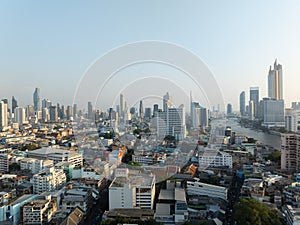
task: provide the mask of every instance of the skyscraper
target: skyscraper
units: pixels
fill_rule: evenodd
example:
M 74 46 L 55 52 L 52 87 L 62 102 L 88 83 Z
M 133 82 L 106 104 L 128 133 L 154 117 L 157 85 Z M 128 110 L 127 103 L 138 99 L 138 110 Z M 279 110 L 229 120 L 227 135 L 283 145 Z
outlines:
M 170 108 L 172 105 L 171 101 L 171 97 L 167 91 L 166 95 L 163 96 L 163 111 L 164 111 L 166 112 L 168 108 Z
M 16 107 L 14 112 L 15 116 L 15 122 L 21 125 L 25 123 L 26 117 L 25 108 L 21 107 Z
M 0 130 L 2 130 L 6 127 L 8 126 L 8 117 L 7 104 L 3 101 L 1 101 L 0 104 Z
M 12 111 L 10 112 L 14 113 L 15 112 L 15 108 L 19 107 L 18 106 L 17 100 L 16 100 L 14 96 L 12 96 Z
M 240 112 L 241 116 L 244 116 L 245 114 L 245 93 L 243 90 L 240 94 Z
M 283 86 L 282 69 L 282 65 L 278 64 L 277 63 L 277 58 L 274 63 L 274 67 L 272 71 L 271 65 L 270 67 L 268 75 L 268 97 L 277 100 L 282 100 L 283 98 Z
M 120 110 L 119 114 L 120 112 L 120 117 L 123 117 L 124 115 L 125 106 L 125 102 L 124 95 L 122 94 L 120 94 Z
M 36 112 L 41 110 L 41 106 L 40 95 L 40 89 L 38 88 L 36 88 L 33 95 L 34 111 Z
M 232 104 L 228 103 L 227 106 L 227 115 L 233 114 L 232 113 Z
M 142 118 L 144 115 L 143 103 L 141 99 L 140 101 L 139 108 L 139 116 Z
M 89 101 L 88 104 L 88 116 L 87 114 L 88 118 L 89 119 L 94 119 L 93 115 L 93 111 L 92 102 Z
M 257 116 L 258 112 L 259 96 L 259 87 L 250 87 L 250 101 L 253 101 L 254 115 L 253 115 L 255 119 Z

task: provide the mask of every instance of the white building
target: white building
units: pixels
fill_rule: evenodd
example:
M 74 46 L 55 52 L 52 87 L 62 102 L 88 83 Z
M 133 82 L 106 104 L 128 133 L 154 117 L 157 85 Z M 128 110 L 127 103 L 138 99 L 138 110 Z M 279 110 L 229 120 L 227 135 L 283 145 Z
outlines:
M 206 148 L 205 151 L 201 152 L 199 155 L 199 170 L 201 170 L 205 169 L 209 167 L 225 167 L 232 168 L 232 156 L 229 154 L 225 152 L 222 152 L 218 150 L 214 149 L 210 149 Z
M 155 190 L 155 177 L 148 176 L 142 175 L 134 175 L 129 176 L 125 174 L 119 175 L 121 174 L 116 172 L 116 176 L 115 178 L 109 187 L 109 210 L 120 208 L 134 208 L 153 209 L 154 204 Z
M 70 162 L 74 164 L 76 166 L 82 166 L 83 164 L 83 159 L 82 154 L 80 154 L 74 151 L 72 151 L 56 148 L 47 147 L 43 147 L 43 148 L 31 151 L 28 152 L 27 155 L 29 158 L 33 158 L 45 160 L 46 159 L 53 160 L 54 164 L 56 164 L 59 162 Z
M 0 173 L 7 173 L 9 171 L 9 167 L 10 159 L 12 156 L 8 154 L 0 154 Z
M 0 206 L 0 222 L 7 221 L 12 221 L 13 225 L 19 225 L 20 223 L 20 209 L 23 205 L 32 200 L 36 199 L 37 195 L 33 195 L 29 194 L 28 195 L 24 195 L 13 201 L 7 204 L 2 204 L 4 205 Z
M 26 121 L 26 117 L 25 108 L 21 107 L 16 107 L 15 110 L 14 114 L 15 116 L 15 122 L 19 124 L 20 125 L 24 124 Z
M 206 196 L 214 198 L 220 198 L 226 200 L 227 200 L 227 188 L 215 185 L 208 184 L 197 181 L 187 181 L 187 188 L 186 190 L 188 195 L 199 195 Z
M 0 101 L 0 131 L 5 129 L 8 125 L 8 119 L 7 104 L 2 101 Z
M 268 75 L 268 97 L 278 100 L 282 100 L 283 98 L 283 84 L 282 69 L 282 65 L 278 64 L 277 63 L 277 58 L 274 63 L 274 67 L 272 71 L 271 65 L 270 67 Z
M 24 169 L 30 170 L 32 174 L 35 174 L 41 172 L 41 170 L 42 170 L 47 167 L 52 167 L 53 165 L 53 160 L 43 160 L 32 158 L 24 158 L 19 161 L 21 170 L 26 170 Z
M 66 183 L 66 176 L 63 170 L 61 169 L 56 169 L 53 167 L 49 168 L 46 168 L 44 171 L 34 175 L 32 179 L 33 187 L 33 192 L 39 194 L 43 192 L 54 190 L 63 184 Z
M 289 109 L 285 109 L 285 128 L 287 131 L 298 132 L 300 129 L 300 109 L 299 109 L 287 108 Z
M 160 136 L 172 135 L 173 137 L 174 135 L 177 140 L 183 140 L 186 136 L 186 132 L 185 113 L 185 109 L 183 105 L 182 105 L 177 108 L 167 108 L 167 111 L 160 112 L 156 112 L 154 122 L 155 120 L 157 131 L 157 135 Z

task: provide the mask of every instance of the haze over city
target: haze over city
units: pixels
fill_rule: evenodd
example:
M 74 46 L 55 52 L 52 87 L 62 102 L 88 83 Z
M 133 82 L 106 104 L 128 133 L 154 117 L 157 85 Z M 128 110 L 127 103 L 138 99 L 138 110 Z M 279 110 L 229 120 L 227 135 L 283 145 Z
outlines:
M 41 88 L 41 98 L 48 98 L 52 101 L 64 104 L 72 104 L 74 94 L 77 86 L 85 72 L 94 61 L 112 49 L 127 43 L 146 40 L 155 40 L 173 43 L 181 46 L 195 53 L 208 66 L 215 78 L 223 94 L 225 103 L 231 103 L 234 110 L 238 110 L 239 93 L 244 90 L 249 99 L 249 87 L 254 86 L 260 87 L 260 98 L 267 96 L 267 77 L 269 68 L 276 58 L 283 67 L 283 80 L 285 105 L 289 108 L 290 102 L 298 100 L 299 92 L 298 87 L 300 69 L 297 62 L 300 57 L 300 8 L 297 1 L 245 2 L 231 1 L 227 2 L 171 1 L 155 1 L 143 2 L 137 1 L 107 2 L 101 1 L 83 2 L 63 1 L 40 2 L 30 1 L 22 2 L 2 1 L 0 8 L 0 25 L 1 29 L 0 50 L 1 96 L 9 98 L 14 95 L 18 100 L 19 104 L 24 106 L 32 103 L 32 94 L 35 87 Z M 159 93 L 161 97 L 167 90 L 180 103 L 188 104 L 188 98 L 171 91 L 167 88 Z M 172 80 L 178 71 L 167 69 L 155 68 L 156 75 L 163 73 Z M 128 73 L 139 72 L 139 67 L 125 73 L 120 77 L 120 83 L 127 79 Z M 186 94 L 191 91 L 185 88 Z M 86 102 L 80 104 L 86 107 Z M 194 95 L 195 100 L 200 100 Z

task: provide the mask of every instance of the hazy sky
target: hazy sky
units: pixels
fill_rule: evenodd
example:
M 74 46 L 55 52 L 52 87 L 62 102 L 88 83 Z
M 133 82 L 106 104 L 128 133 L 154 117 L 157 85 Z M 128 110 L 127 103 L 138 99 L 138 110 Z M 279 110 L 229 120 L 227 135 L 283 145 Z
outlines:
M 237 110 L 239 93 L 244 90 L 248 99 L 250 86 L 260 86 L 260 97 L 266 97 L 267 89 L 267 75 L 269 67 L 277 57 L 279 63 L 283 65 L 284 87 L 284 97 L 288 107 L 291 101 L 300 101 L 300 62 L 300 1 L 177 1 L 171 0 L 131 1 L 127 0 L 117 1 L 21 1 L 1 0 L 0 5 L 0 98 L 10 98 L 13 94 L 22 106 L 32 103 L 32 94 L 35 87 L 41 87 L 41 98 L 48 98 L 54 102 L 59 102 L 63 104 L 72 104 L 75 91 L 77 86 L 88 67 L 98 58 L 115 47 L 131 42 L 146 40 L 158 40 L 174 43 L 184 47 L 195 53 L 206 64 L 213 74 L 223 94 L 225 103 L 231 102 Z M 177 93 L 170 93 L 175 97 Z M 195 100 L 199 99 L 194 95 Z

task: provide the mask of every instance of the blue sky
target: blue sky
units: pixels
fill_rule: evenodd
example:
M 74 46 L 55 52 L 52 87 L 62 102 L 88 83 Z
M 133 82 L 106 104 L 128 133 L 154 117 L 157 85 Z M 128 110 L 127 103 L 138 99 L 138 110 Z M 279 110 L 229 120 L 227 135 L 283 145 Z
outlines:
M 300 92 L 298 87 L 300 82 L 300 68 L 299 64 L 300 54 L 300 3 L 296 1 L 169 1 L 131 1 L 127 0 L 119 1 L 4 1 L 0 2 L 0 98 L 10 98 L 13 94 L 18 100 L 20 105 L 32 104 L 32 94 L 35 87 L 41 87 L 41 98 L 48 98 L 54 102 L 59 102 L 63 104 L 71 104 L 78 83 L 86 70 L 91 64 L 96 59 L 111 49 L 129 42 L 145 40 L 160 40 L 178 44 L 194 52 L 210 68 L 222 91 L 226 103 L 230 102 L 237 109 L 239 93 L 244 90 L 248 96 L 250 86 L 260 86 L 261 97 L 266 97 L 267 74 L 269 66 L 278 58 L 278 62 L 283 65 L 284 74 L 284 96 L 288 107 L 291 101 L 300 101 Z

